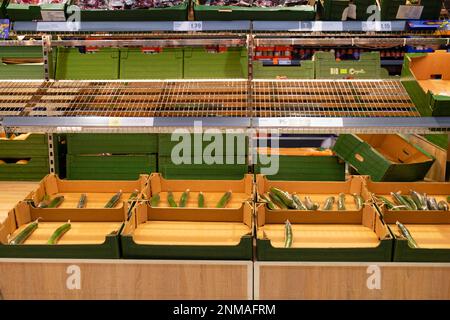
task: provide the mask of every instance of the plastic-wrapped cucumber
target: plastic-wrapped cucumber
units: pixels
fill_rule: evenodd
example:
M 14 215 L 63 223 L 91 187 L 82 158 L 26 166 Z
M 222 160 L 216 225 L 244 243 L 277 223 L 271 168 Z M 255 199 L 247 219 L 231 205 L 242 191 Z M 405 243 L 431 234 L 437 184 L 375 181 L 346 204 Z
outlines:
M 204 208 L 205 206 L 205 198 L 203 193 L 201 192 L 199 192 L 198 197 L 198 207 L 200 208 Z
M 426 196 L 427 205 L 429 210 L 439 210 L 439 208 L 435 198 L 434 197 L 430 197 Z
M 121 190 L 113 196 L 108 202 L 105 206 L 105 208 L 112 208 L 116 207 L 116 206 L 120 200 L 122 195 L 122 190 Z
M 403 207 L 408 210 L 411 210 L 410 204 L 398 193 L 391 192 L 391 195 L 396 203 L 400 206 Z
M 169 191 L 167 196 L 167 200 L 170 207 L 174 208 L 178 207 L 177 204 L 174 199 L 174 195 L 173 195 L 172 191 Z
M 410 192 L 412 200 L 413 200 L 419 210 L 428 210 L 427 204 L 425 199 L 423 195 L 413 190 L 410 191 Z
M 151 207 L 158 207 L 160 200 L 160 195 L 158 194 L 156 194 L 152 196 L 150 202 Z
M 409 231 L 403 224 L 398 221 L 396 223 L 402 235 L 407 239 L 410 246 L 414 248 L 418 248 L 418 244 L 416 242 L 413 238 Z
M 186 191 L 182 193 L 179 203 L 179 207 L 185 207 L 187 203 L 189 196 L 190 191 L 188 188 Z
M 289 248 L 292 246 L 293 238 L 292 228 L 291 224 L 288 219 L 285 224 L 285 248 Z
M 55 245 L 64 234 L 68 232 L 71 228 L 70 219 L 69 221 L 58 228 L 52 235 L 48 241 L 47 244 L 51 245 Z
M 47 208 L 50 202 L 50 197 L 49 195 L 45 195 L 42 200 L 38 205 L 37 207 L 40 208 Z
M 277 195 L 285 205 L 287 207 L 293 209 L 297 209 L 297 205 L 290 194 L 289 193 L 278 188 L 272 187 L 270 188 L 270 192 L 271 192 Z
M 325 201 L 324 206 L 323 204 L 322 210 L 327 211 L 332 210 L 334 202 L 335 202 L 335 197 L 328 197 Z
M 418 210 L 418 208 L 416 204 L 410 196 L 405 195 L 401 195 L 401 196 L 409 205 L 410 210 Z
M 265 202 L 267 207 L 271 210 L 276 210 L 277 208 L 275 204 L 271 200 L 269 196 L 265 194 L 262 194 L 261 197 L 264 201 Z
M 299 211 L 300 210 L 308 210 L 308 209 L 301 199 L 300 198 L 299 196 L 294 194 L 293 197 L 293 198 L 297 205 Z
M 439 201 L 438 205 L 438 209 L 442 211 L 447 211 L 449 210 L 449 206 L 448 206 L 447 202 L 442 200 L 443 201 Z
M 80 197 L 77 207 L 78 208 L 85 208 L 87 204 L 87 196 L 86 194 L 82 194 Z
M 338 210 L 340 211 L 344 211 L 346 210 L 345 201 L 345 194 L 341 193 L 340 193 L 338 197 Z
M 358 211 L 362 209 L 364 205 L 364 200 L 362 196 L 358 194 L 354 193 L 353 196 L 356 208 L 357 211 L 358 209 Z
M 269 192 L 269 196 L 271 200 L 272 200 L 275 205 L 281 209 L 287 209 L 287 207 L 281 199 L 275 194 L 271 192 Z
M 228 203 L 230 200 L 232 195 L 232 191 L 231 190 L 227 192 L 222 196 L 222 197 L 218 203 L 217 202 L 216 208 L 225 208 Z
M 318 203 L 314 203 L 312 200 L 308 195 L 306 198 L 305 196 L 305 204 L 308 210 L 312 210 L 314 211 L 319 209 L 319 205 Z
M 49 204 L 47 208 L 56 208 L 60 206 L 64 201 L 64 196 L 57 196 L 59 197 L 55 197 Z
M 400 209 L 396 207 L 396 205 L 389 200 L 383 196 L 377 196 L 377 198 L 381 200 L 384 204 L 388 210 L 398 210 Z
M 38 220 L 40 219 L 37 219 L 33 222 L 32 222 L 21 231 L 14 239 L 9 242 L 10 245 L 21 245 L 26 239 L 30 237 L 33 232 L 38 228 Z

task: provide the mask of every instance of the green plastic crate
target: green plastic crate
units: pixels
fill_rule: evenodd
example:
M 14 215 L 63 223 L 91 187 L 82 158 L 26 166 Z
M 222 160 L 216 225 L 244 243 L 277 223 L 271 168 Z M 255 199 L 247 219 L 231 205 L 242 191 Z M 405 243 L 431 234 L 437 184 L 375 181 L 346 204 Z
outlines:
M 248 171 L 247 158 L 243 156 L 231 158 L 221 157 L 223 164 L 206 164 L 203 159 L 199 158 L 195 159 L 189 159 L 190 163 L 186 163 L 177 164 L 173 163 L 170 157 L 165 157 L 159 156 L 158 161 L 158 172 L 160 172 L 164 178 L 169 179 L 203 180 L 241 180 Z
M 204 21 L 212 20 L 217 21 L 246 20 L 267 20 L 272 21 L 276 20 L 283 21 L 310 21 L 315 19 L 316 13 L 316 6 L 305 5 L 279 8 L 277 7 L 272 8 L 250 7 L 228 6 L 216 6 L 200 5 L 198 1 L 194 1 L 193 5 L 195 20 Z
M 48 148 L 47 135 L 43 134 L 30 134 L 26 140 L 0 140 L 0 159 L 4 158 L 37 157 L 48 157 Z
M 442 74 L 442 80 L 449 80 L 449 75 L 444 73 L 447 69 L 447 61 L 450 61 L 450 53 L 443 51 L 437 51 L 433 53 L 417 53 L 407 54 L 405 57 L 401 77 L 402 84 L 405 88 L 418 110 L 422 116 L 450 116 L 450 99 L 449 90 L 446 95 L 435 94 L 430 91 L 425 91 L 419 84 L 418 80 L 411 69 L 411 65 L 415 59 L 430 59 L 432 64 L 427 66 L 427 71 L 431 74 L 435 72 Z
M 39 65 L 39 64 L 32 65 L 24 63 L 25 64 L 4 64 L 2 59 L 11 58 L 43 58 L 42 47 L 30 47 L 24 46 L 22 47 L 0 47 L 0 79 L 44 79 L 44 68 L 43 63 Z
M 77 48 L 64 48 L 62 47 L 57 49 L 57 60 L 55 78 L 58 80 L 115 80 L 119 78 L 119 49 L 113 48 L 102 48 L 97 51 L 88 53 L 80 53 Z
M 172 134 L 167 134 L 163 133 L 158 135 L 158 155 L 169 157 L 172 155 L 172 149 L 178 155 L 183 156 L 185 153 L 178 150 L 185 150 L 181 148 L 186 142 L 186 146 L 190 146 L 190 156 L 201 156 L 194 154 L 196 141 L 201 141 L 202 149 L 202 156 L 204 151 L 210 154 L 208 150 L 211 150 L 207 147 L 216 141 L 203 141 L 207 139 L 207 137 L 200 134 L 190 134 L 186 141 L 175 134 L 173 137 L 176 141 L 172 141 Z M 234 134 L 227 135 L 222 135 L 223 140 L 223 148 L 212 153 L 212 155 L 219 154 L 217 155 L 236 156 L 246 156 L 248 153 L 248 137 L 241 134 L 232 135 Z M 231 146 L 231 142 L 233 145 L 233 149 L 234 155 L 227 151 L 227 145 Z
M 184 49 L 184 79 L 206 79 L 237 78 L 247 78 L 248 69 L 247 68 L 248 63 L 247 50 L 244 48 L 229 48 L 224 52 L 213 53 L 207 52 L 206 48 L 188 48 L 190 47 Z
M 448 135 L 446 134 L 427 134 L 423 136 L 429 141 L 435 145 L 445 150 L 449 149 L 448 148 Z
M 299 181 L 345 181 L 345 164 L 335 156 L 278 156 L 279 165 L 278 173 L 271 175 L 267 175 L 268 180 Z M 262 169 L 271 167 L 268 165 L 264 165 L 260 164 L 260 159 L 258 158 L 254 168 L 255 173 L 259 174 L 262 173 Z M 272 161 L 277 161 L 275 157 Z
M 348 7 L 351 1 L 347 0 L 318 0 L 320 16 L 322 20 L 331 21 L 341 21 L 343 17 L 344 10 Z M 365 21 L 371 16 L 375 13 L 376 9 L 376 0 L 353 0 L 353 2 L 356 6 L 356 20 Z M 367 9 L 371 6 L 375 9 L 369 13 L 367 13 Z
M 10 0 L 10 1 L 6 8 L 7 14 L 9 18 L 13 21 L 33 21 L 37 20 L 52 21 L 54 20 L 59 21 L 66 21 L 65 11 L 67 6 L 67 3 L 71 0 L 67 0 L 62 3 L 50 4 L 33 5 L 19 4 L 14 3 L 14 0 Z M 50 12 L 51 16 L 48 16 L 46 12 Z
M 253 74 L 255 79 L 275 79 L 279 78 L 296 79 L 314 79 L 315 76 L 314 71 L 314 61 L 301 61 L 301 66 L 264 66 L 261 61 L 253 61 Z
M 117 154 L 153 154 L 158 152 L 158 142 L 156 134 L 106 134 L 76 133 L 74 134 L 67 134 L 67 149 L 69 154 L 78 155 L 91 155 L 104 153 Z
M 39 181 L 49 173 L 49 162 L 48 157 L 18 157 L 20 158 L 14 157 L 14 160 L 29 160 L 28 164 L 23 165 L 12 163 L 0 164 L 0 180 L 9 181 Z M 8 158 L 2 158 L 7 161 L 8 161 Z
M 350 60 L 336 61 L 334 54 L 330 52 L 316 52 L 313 58 L 315 65 L 315 79 L 343 79 L 347 78 L 364 79 L 379 79 L 388 78 L 389 74 L 387 70 L 381 67 L 381 61 L 379 52 L 362 53 L 359 60 L 353 61 Z
M 380 6 L 381 20 L 384 21 L 396 20 L 399 9 L 401 5 L 406 5 L 407 0 L 380 0 Z M 442 6 L 442 0 L 422 0 L 419 5 L 424 7 L 421 16 L 417 18 L 424 20 L 435 20 L 439 19 Z
M 74 180 L 134 180 L 138 178 L 140 174 L 149 174 L 156 171 L 156 155 L 124 155 L 102 156 L 74 155 L 69 154 L 67 157 L 67 179 Z
M 361 175 L 370 175 L 373 181 L 414 181 L 423 180 L 435 160 L 432 156 L 419 147 L 410 143 L 406 139 L 399 135 L 367 134 L 362 135 L 344 134 L 340 134 L 333 149 L 337 155 L 355 168 Z M 384 151 L 380 153 L 381 147 Z M 389 155 L 385 154 L 389 151 Z
M 80 15 L 81 21 L 184 21 L 188 20 L 188 7 L 189 1 L 187 0 L 184 3 L 176 6 L 164 8 L 157 8 L 126 10 L 81 10 Z M 66 10 L 70 11 L 70 5 Z M 76 0 L 72 2 L 76 5 Z
M 132 48 L 128 49 L 120 49 L 120 79 L 183 79 L 183 49 L 179 48 L 162 48 L 161 53 L 146 53 L 137 48 Z

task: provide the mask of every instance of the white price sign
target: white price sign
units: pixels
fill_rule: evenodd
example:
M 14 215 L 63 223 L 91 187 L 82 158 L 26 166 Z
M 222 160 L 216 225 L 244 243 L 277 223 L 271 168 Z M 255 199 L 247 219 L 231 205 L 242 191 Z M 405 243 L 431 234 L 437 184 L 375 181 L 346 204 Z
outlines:
M 392 26 L 390 21 L 364 21 L 366 22 L 362 22 L 362 31 L 378 31 L 385 32 L 392 31 Z
M 202 31 L 203 28 L 202 21 L 185 21 L 177 22 L 177 21 L 173 23 L 173 30 L 176 31 Z
M 36 30 L 39 31 L 45 32 L 58 31 L 63 31 L 67 30 L 67 22 L 37 22 L 37 26 Z

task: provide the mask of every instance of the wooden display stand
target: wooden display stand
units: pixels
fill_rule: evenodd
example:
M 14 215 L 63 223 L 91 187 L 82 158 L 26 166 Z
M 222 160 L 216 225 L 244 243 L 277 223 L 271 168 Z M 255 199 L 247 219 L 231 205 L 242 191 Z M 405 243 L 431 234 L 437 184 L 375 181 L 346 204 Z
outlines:
M 253 267 L 253 262 L 225 261 L 188 261 L 166 260 L 73 260 L 39 259 L 0 259 L 0 299 L 110 299 L 158 299 L 177 300 L 212 299 L 217 300 L 252 299 Z
M 417 299 L 450 299 L 450 264 L 428 263 L 339 263 L 282 262 L 256 262 L 254 269 L 254 299 L 260 300 L 329 299 L 388 299 L 404 300 Z

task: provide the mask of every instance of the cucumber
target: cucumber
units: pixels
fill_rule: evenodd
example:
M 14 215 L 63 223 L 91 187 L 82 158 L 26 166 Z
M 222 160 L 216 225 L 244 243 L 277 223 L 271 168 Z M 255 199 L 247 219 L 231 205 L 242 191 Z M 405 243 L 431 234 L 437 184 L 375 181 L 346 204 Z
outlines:
M 20 245 L 35 231 L 38 227 L 38 222 L 39 218 L 33 222 L 31 223 L 20 232 L 14 239 L 9 242 L 10 245 Z
M 186 207 L 187 202 L 189 197 L 189 194 L 190 190 L 188 189 L 184 192 L 183 192 L 180 198 L 179 205 L 179 207 Z
M 230 200 L 232 195 L 232 191 L 231 190 L 227 192 L 222 196 L 222 197 L 218 203 L 217 202 L 216 208 L 225 208 L 228 203 Z
M 136 200 L 139 193 L 139 190 L 135 189 L 131 195 L 130 196 L 128 200 L 129 201 L 131 201 Z
M 419 211 L 420 210 L 428 210 L 428 208 L 426 202 L 426 201 L 422 195 L 416 191 L 410 190 L 410 194 L 412 199 L 416 205 Z
M 413 238 L 409 231 L 403 224 L 398 221 L 396 223 L 401 233 L 407 240 L 410 246 L 414 248 L 418 248 L 418 244 L 416 242 Z
M 439 208 L 435 198 L 431 197 L 427 197 L 426 195 L 427 206 L 429 210 L 439 210 Z
M 308 210 L 312 210 L 314 211 L 319 209 L 319 205 L 318 203 L 314 203 L 312 200 L 308 195 L 306 198 L 305 196 L 305 204 Z
M 446 199 L 449 204 L 450 202 L 450 196 L 447 196 L 447 199 Z
M 408 202 L 398 193 L 391 192 L 391 196 L 392 196 L 394 200 L 398 205 L 399 206 L 403 207 L 407 210 L 411 210 L 411 208 Z
M 198 197 L 198 207 L 200 208 L 204 208 L 205 206 L 205 198 L 203 193 L 201 192 L 199 192 Z
M 308 208 L 306 206 L 302 201 L 299 196 L 298 196 L 294 194 L 293 197 L 293 198 L 297 205 L 299 211 L 300 210 L 308 210 Z
M 357 211 L 358 209 L 358 211 L 362 209 L 364 205 L 364 200 L 362 196 L 358 194 L 354 193 L 353 196 L 356 208 Z
M 176 208 L 177 207 L 177 203 L 175 202 L 174 197 L 172 191 L 169 191 L 167 196 L 167 200 L 170 207 Z
M 287 207 L 279 197 L 275 194 L 271 192 L 269 192 L 269 196 L 270 198 L 276 206 L 283 210 L 286 210 L 287 208 Z
M 411 209 L 412 210 L 418 210 L 418 208 L 416 204 L 411 197 L 406 195 L 405 195 L 400 196 L 407 202 L 408 202 L 409 206 Z
M 295 202 L 289 193 L 282 190 L 278 188 L 272 187 L 271 186 L 270 191 L 273 193 L 277 195 L 286 206 L 287 207 L 293 209 L 297 209 L 297 206 Z
M 57 196 L 59 197 L 55 197 L 49 204 L 47 208 L 56 208 L 60 206 L 63 202 L 64 200 L 64 196 Z
M 50 238 L 47 243 L 49 245 L 55 245 L 63 235 L 71 229 L 70 219 L 69 221 L 61 226 L 54 232 Z
M 113 196 L 107 203 L 104 208 L 112 208 L 116 207 L 116 206 L 120 200 L 122 195 L 122 190 L 121 190 Z
M 42 200 L 38 205 L 37 207 L 40 208 L 47 208 L 50 202 L 50 198 L 49 195 L 45 195 Z
M 288 219 L 285 224 L 285 243 L 284 247 L 286 248 L 290 248 L 292 245 L 293 239 L 292 228 L 291 224 Z
M 399 208 L 393 203 L 389 200 L 383 196 L 377 196 L 378 199 L 382 201 L 388 210 L 399 210 Z
M 449 210 L 449 206 L 448 206 L 447 202 L 442 200 L 443 201 L 439 201 L 438 206 L 439 210 L 443 211 L 447 211 Z
M 160 201 L 160 195 L 158 194 L 156 194 L 152 196 L 150 202 L 151 207 L 158 207 L 158 205 Z
M 324 205 L 322 209 L 322 210 L 327 211 L 332 210 L 334 202 L 335 202 L 335 197 L 331 196 L 333 197 L 328 197 L 325 201 Z
M 340 193 L 338 197 L 338 210 L 340 211 L 344 211 L 346 210 L 345 201 L 345 194 L 341 193 Z
M 264 201 L 265 202 L 267 207 L 268 207 L 268 209 L 272 210 L 276 210 L 277 208 L 275 204 L 270 200 L 270 197 L 264 194 L 262 194 L 261 197 Z
M 87 196 L 86 194 L 82 194 L 80 197 L 77 207 L 78 208 L 85 208 L 87 203 Z

